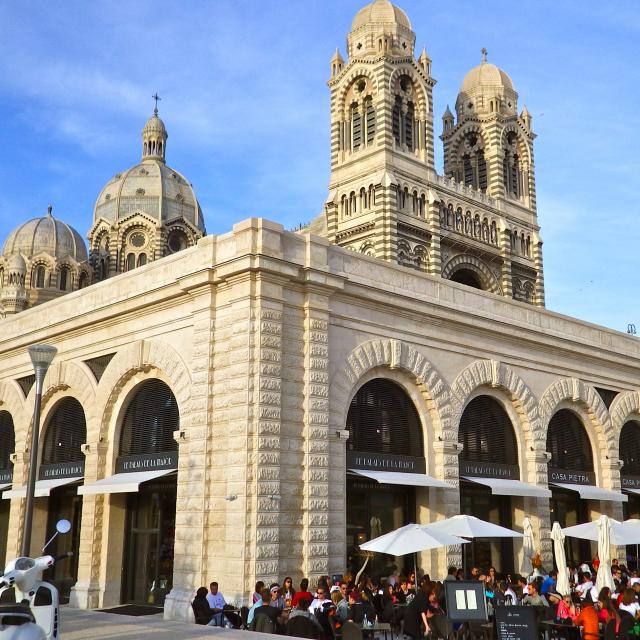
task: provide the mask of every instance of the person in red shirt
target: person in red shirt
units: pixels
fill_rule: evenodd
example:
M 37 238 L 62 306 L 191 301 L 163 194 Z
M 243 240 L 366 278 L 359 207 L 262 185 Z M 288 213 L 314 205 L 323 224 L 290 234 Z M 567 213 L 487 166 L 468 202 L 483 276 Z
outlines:
M 301 599 L 311 602 L 314 600 L 314 596 L 308 590 L 309 582 L 307 578 L 303 578 L 300 583 L 300 590 L 296 592 L 293 596 L 291 603 L 292 608 L 296 608 L 298 605 Z
M 599 626 L 598 615 L 594 607 L 589 595 L 588 593 L 582 603 L 582 608 L 579 614 L 573 620 L 575 626 L 581 626 L 583 630 L 582 636 L 583 640 L 599 640 Z

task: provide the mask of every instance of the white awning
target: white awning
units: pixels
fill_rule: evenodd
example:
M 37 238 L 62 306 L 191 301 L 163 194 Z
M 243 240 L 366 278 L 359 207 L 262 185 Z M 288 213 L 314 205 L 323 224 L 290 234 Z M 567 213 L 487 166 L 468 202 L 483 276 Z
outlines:
M 626 493 L 630 493 L 636 495 L 640 495 L 640 488 L 634 488 L 624 487 L 623 486 L 622 491 Z
M 551 497 L 551 492 L 548 488 L 543 488 L 517 480 L 511 479 L 462 476 L 463 479 L 487 486 L 491 489 L 492 494 L 496 495 L 519 496 L 547 498 Z
M 559 488 L 574 491 L 579 493 L 582 499 L 588 499 L 609 501 L 622 502 L 628 502 L 628 496 L 618 492 L 589 485 L 568 484 L 562 483 L 550 482 L 551 485 Z
M 384 484 L 394 484 L 408 486 L 417 486 L 452 489 L 453 486 L 422 473 L 409 473 L 386 471 L 349 469 L 349 472 L 369 478 Z
M 6 483 L 4 484 L 0 484 L 0 491 L 3 491 L 7 489 L 12 486 L 12 483 Z
M 163 470 L 158 470 L 115 474 L 109 477 L 102 479 L 90 484 L 83 485 L 78 488 L 78 494 L 83 495 L 88 495 L 118 493 L 137 492 L 140 484 L 173 473 L 177 469 L 165 469 Z
M 73 477 L 69 478 L 61 478 L 36 481 L 35 488 L 34 497 L 45 497 L 49 496 L 52 489 L 69 484 L 77 483 L 82 481 L 83 477 Z M 21 486 L 8 491 L 4 491 L 2 498 L 4 499 L 21 498 L 26 498 L 27 486 Z

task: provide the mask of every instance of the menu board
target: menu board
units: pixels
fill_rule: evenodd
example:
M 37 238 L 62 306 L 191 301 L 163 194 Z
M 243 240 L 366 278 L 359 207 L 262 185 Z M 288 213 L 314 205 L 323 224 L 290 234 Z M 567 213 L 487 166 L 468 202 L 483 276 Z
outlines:
M 498 640 L 537 640 L 538 634 L 536 615 L 536 611 L 534 607 L 530 606 L 504 606 L 502 607 L 496 607 L 494 611 L 496 626 Z
M 479 581 L 444 581 L 445 592 L 447 605 L 447 614 L 450 619 L 457 622 L 478 621 L 487 621 L 487 612 L 485 588 L 484 583 Z

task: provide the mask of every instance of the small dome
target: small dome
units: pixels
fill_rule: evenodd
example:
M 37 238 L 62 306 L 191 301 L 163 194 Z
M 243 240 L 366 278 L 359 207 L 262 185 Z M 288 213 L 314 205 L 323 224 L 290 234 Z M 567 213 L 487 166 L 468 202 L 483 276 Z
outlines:
M 27 270 L 26 263 L 23 257 L 20 253 L 12 254 L 7 263 L 7 271 L 18 271 L 26 273 Z
M 507 73 L 500 69 L 495 65 L 484 60 L 480 65 L 470 70 L 466 75 L 463 81 L 460 91 L 462 93 L 471 93 L 474 89 L 487 87 L 496 88 L 502 87 L 509 90 L 514 91 L 513 83 Z
M 58 259 L 69 257 L 73 258 L 76 262 L 83 262 L 88 259 L 86 246 L 82 237 L 76 230 L 62 221 L 52 216 L 50 207 L 48 215 L 30 220 L 15 228 L 9 235 L 4 243 L 3 254 L 6 258 L 20 253 L 28 258 L 43 253 L 47 254 Z
M 394 23 L 404 27 L 410 30 L 412 29 L 410 21 L 404 11 L 387 0 L 375 0 L 363 8 L 356 14 L 352 24 L 352 31 L 369 24 L 387 24 Z
M 142 131 L 143 135 L 147 133 L 163 134 L 166 135 L 167 131 L 163 121 L 159 117 L 155 111 L 153 116 L 151 116 L 144 126 Z

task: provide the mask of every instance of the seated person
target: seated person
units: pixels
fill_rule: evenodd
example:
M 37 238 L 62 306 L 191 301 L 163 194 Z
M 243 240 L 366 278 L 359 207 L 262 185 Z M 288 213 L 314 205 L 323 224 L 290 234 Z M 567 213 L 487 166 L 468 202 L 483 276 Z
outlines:
M 527 594 L 523 597 L 522 602 L 523 605 L 540 606 L 548 607 L 549 605 L 545 597 L 538 593 L 538 586 L 536 582 L 533 582 L 528 585 L 527 590 Z
M 211 582 L 210 587 L 210 591 L 207 595 L 207 600 L 212 611 L 213 617 L 209 624 L 213 626 L 222 626 L 224 620 L 222 611 L 226 603 L 222 593 L 219 592 L 217 582 Z
M 318 586 L 316 594 L 316 598 L 313 599 L 309 608 L 309 612 L 313 614 L 318 610 L 323 610 L 324 603 L 332 603 L 330 599 L 328 598 L 324 587 L 322 586 Z
M 272 597 L 270 589 L 264 589 L 262 593 L 262 606 L 255 609 L 253 618 L 249 626 L 250 630 L 255 630 L 256 626 L 256 620 L 261 616 L 267 616 L 273 624 L 275 629 L 278 624 L 278 617 L 282 614 L 282 609 L 270 605 Z
M 599 626 L 598 615 L 594 608 L 593 603 L 589 594 L 588 593 L 582 601 L 582 610 L 574 619 L 574 625 L 583 628 L 582 633 L 583 640 L 599 640 Z
M 366 615 L 367 620 L 372 621 L 375 619 L 375 610 L 369 601 L 362 598 L 360 593 L 355 588 L 349 595 L 349 619 L 357 624 L 362 624 Z
M 192 603 L 192 607 L 194 614 L 196 624 L 203 625 L 208 625 L 212 618 L 212 612 L 209 604 L 207 598 L 208 591 L 206 587 L 201 587 L 197 589 L 196 595 Z
M 313 594 L 308 590 L 309 586 L 309 582 L 307 578 L 303 578 L 300 583 L 300 590 L 296 592 L 293 596 L 291 604 L 292 608 L 296 608 L 298 605 L 300 600 L 303 599 L 307 600 L 310 604 L 313 600 Z
M 297 617 L 304 617 L 312 621 L 317 628 L 320 633 L 323 633 L 323 629 L 315 615 L 309 611 L 309 609 L 311 602 L 307 599 L 302 598 L 298 600 L 298 604 L 296 608 L 292 610 L 289 616 L 289 620 L 295 619 Z

